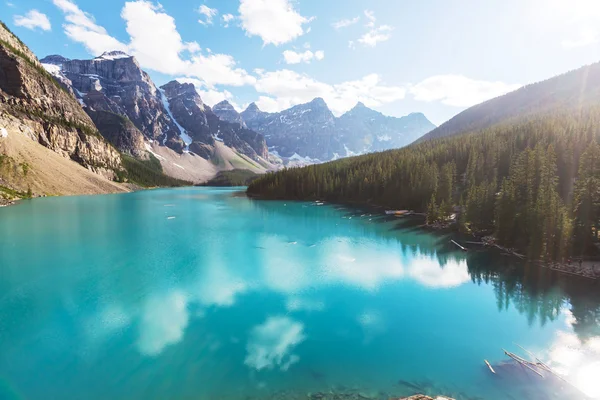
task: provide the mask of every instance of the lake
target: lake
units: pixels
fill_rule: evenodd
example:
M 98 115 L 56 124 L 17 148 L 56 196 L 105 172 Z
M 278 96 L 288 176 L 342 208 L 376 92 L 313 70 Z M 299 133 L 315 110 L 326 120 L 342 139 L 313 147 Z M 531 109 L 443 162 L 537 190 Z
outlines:
M 564 277 L 545 269 L 518 264 L 514 258 L 481 251 L 458 252 L 447 236 L 421 231 L 409 220 L 395 219 L 371 212 L 325 204 L 250 200 L 238 192 L 243 188 L 182 188 L 144 191 L 126 194 L 35 199 L 0 210 L 0 399 L 307 399 L 307 394 L 332 391 L 379 399 L 419 392 L 450 395 L 460 399 L 575 399 L 600 397 L 600 284 L 585 279 Z M 534 353 L 579 389 L 552 377 L 540 378 L 507 361 L 503 348 L 528 358 L 518 344 Z M 485 358 L 496 368 L 496 376 L 485 366 Z

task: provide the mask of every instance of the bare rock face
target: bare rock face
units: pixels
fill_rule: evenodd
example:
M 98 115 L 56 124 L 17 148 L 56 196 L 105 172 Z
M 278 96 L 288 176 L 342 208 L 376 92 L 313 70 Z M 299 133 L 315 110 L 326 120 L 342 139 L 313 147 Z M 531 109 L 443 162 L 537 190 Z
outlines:
M 181 132 L 176 123 L 170 116 L 165 106 L 163 97 L 146 72 L 142 71 L 135 58 L 121 52 L 116 51 L 104 53 L 100 56 L 90 60 L 71 60 L 56 55 L 45 57 L 42 61 L 46 68 L 52 71 L 51 65 L 59 68 L 55 75 L 62 76 L 71 83 L 71 87 L 83 104 L 95 111 L 105 111 L 126 116 L 147 139 L 156 140 L 176 150 L 181 152 L 185 146 L 180 137 Z M 123 149 L 132 153 L 135 149 Z
M 234 123 L 238 123 L 242 127 L 247 129 L 247 127 L 242 117 L 228 101 L 225 100 L 217 104 L 212 107 L 213 112 L 222 120 Z
M 143 135 L 127 117 L 108 111 L 97 111 L 87 108 L 87 113 L 105 138 L 117 148 L 123 152 L 139 159 L 146 159 L 148 155 L 145 146 Z
M 192 84 L 182 84 L 176 81 L 172 81 L 161 87 L 161 89 L 166 97 L 173 117 L 184 129 L 191 140 L 190 150 L 206 158 L 208 154 L 208 147 L 213 146 L 216 141 L 221 141 L 227 146 L 257 161 L 261 158 L 266 160 L 268 156 L 268 149 L 263 135 L 246 128 L 241 123 L 225 121 L 219 118 L 209 106 L 205 105 Z
M 0 111 L 15 116 L 24 124 L 29 127 L 28 136 L 54 151 L 79 163 L 89 169 L 111 178 L 115 176 L 114 172 L 122 169 L 120 154 L 102 138 L 91 120 L 74 97 L 61 87 L 42 67 L 40 63 L 30 51 L 13 35 L 0 25 Z
M 249 128 L 264 134 L 270 150 L 275 152 L 284 157 L 292 157 L 296 155 L 320 161 L 325 161 L 345 154 L 344 148 L 336 134 L 336 119 L 327 106 L 323 99 L 317 98 L 309 103 L 298 105 L 278 113 L 262 113 L 254 103 L 245 110 L 241 115 Z

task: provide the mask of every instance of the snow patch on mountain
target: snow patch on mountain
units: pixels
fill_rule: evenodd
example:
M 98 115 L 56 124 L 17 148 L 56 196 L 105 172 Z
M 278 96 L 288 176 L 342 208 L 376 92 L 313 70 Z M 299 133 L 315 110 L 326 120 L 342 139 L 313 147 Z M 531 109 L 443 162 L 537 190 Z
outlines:
M 189 150 L 189 146 L 192 142 L 192 138 L 188 134 L 186 130 L 180 125 L 174 117 L 170 108 L 170 105 L 166 95 L 163 89 L 158 89 L 161 95 L 161 100 L 165 109 L 166 109 L 168 115 L 180 131 L 180 136 L 186 145 L 185 150 Z M 165 140 L 166 143 L 166 137 Z
M 105 52 L 101 55 L 97 57 L 95 58 L 97 59 L 112 60 L 114 60 L 133 57 L 121 51 L 112 51 L 110 52 Z

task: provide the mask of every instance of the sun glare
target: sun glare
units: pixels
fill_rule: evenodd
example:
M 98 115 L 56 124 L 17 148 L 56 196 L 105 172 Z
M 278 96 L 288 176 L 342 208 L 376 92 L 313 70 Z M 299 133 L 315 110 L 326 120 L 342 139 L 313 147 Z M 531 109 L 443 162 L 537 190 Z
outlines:
M 583 393 L 590 397 L 595 399 L 600 398 L 600 362 L 594 362 L 584 366 L 579 369 L 575 377 L 575 386 L 579 388 Z

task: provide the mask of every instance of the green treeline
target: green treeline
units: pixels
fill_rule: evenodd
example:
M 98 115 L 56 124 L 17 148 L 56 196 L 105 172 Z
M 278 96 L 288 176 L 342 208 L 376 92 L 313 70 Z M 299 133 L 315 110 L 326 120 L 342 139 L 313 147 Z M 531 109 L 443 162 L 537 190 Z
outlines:
M 409 209 L 428 213 L 428 223 L 447 220 L 453 213 L 457 214 L 459 228 L 481 234 L 494 234 L 500 244 L 521 249 L 533 258 L 560 259 L 570 254 L 587 254 L 595 249 L 600 221 L 600 107 L 580 112 L 537 116 L 508 122 L 481 131 L 419 143 L 402 149 L 371 154 L 303 168 L 286 169 L 266 175 L 253 182 L 248 189 L 248 194 L 275 199 L 324 200 L 335 202 L 349 202 L 377 205 L 395 209 Z
M 144 187 L 169 186 L 185 186 L 192 184 L 186 181 L 181 180 L 165 175 L 159 160 L 150 153 L 148 160 L 140 160 L 124 154 L 120 154 L 125 171 L 118 172 L 118 181 L 123 182 L 131 182 Z
M 241 169 L 233 169 L 235 170 L 224 171 L 220 171 L 214 178 L 201 185 L 204 186 L 214 186 L 218 187 L 235 186 L 246 186 L 250 184 L 253 180 L 257 179 L 260 175 L 253 172 L 249 170 Z

